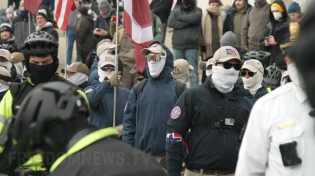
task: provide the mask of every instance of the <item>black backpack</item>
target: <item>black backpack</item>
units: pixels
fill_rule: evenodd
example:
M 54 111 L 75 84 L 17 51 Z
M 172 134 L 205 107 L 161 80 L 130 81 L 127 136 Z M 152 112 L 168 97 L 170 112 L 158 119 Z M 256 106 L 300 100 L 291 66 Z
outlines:
M 179 81 L 176 81 L 176 85 L 175 89 L 177 97 L 178 99 L 183 92 L 184 92 L 184 87 L 187 85 Z M 141 91 L 142 91 L 148 80 L 147 79 L 143 79 L 139 84 L 136 91 L 136 101 L 138 97 Z

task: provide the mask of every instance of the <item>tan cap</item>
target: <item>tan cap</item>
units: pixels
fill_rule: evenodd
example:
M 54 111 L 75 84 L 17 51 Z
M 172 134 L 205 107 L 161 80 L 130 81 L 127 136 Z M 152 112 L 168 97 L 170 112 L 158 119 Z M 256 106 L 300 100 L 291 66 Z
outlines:
M 12 62 L 12 58 L 10 52 L 9 51 L 4 49 L 0 49 L 0 57 L 2 57 L 6 59 L 11 62 Z
M 8 85 L 8 82 L 12 82 L 8 80 L 11 80 L 11 75 L 9 71 L 4 67 L 0 66 L 0 83 L 6 85 Z
M 240 60 L 238 61 L 242 62 L 240 58 L 240 56 L 237 50 L 234 48 L 230 46 L 224 46 L 220 48 L 215 52 L 215 53 L 213 57 L 214 61 L 214 63 L 220 62 L 224 62 L 234 59 Z
M 262 73 L 263 74 L 264 74 L 264 70 L 263 66 L 260 61 L 253 59 L 249 60 L 248 60 L 244 62 L 242 69 L 247 69 L 251 71 L 252 72 L 258 72 L 258 71 Z
M 212 58 L 208 60 L 206 65 L 206 69 L 209 67 L 207 66 L 214 65 L 214 59 Z
M 174 61 L 174 67 L 178 68 L 179 72 L 183 73 L 184 72 L 191 70 L 194 70 L 194 67 L 188 64 L 190 63 L 186 62 L 188 61 L 184 59 L 178 59 Z
M 88 77 L 90 74 L 88 67 L 84 64 L 80 62 L 76 62 L 72 63 L 69 67 L 68 65 L 67 71 L 70 72 L 75 72 L 73 73 L 79 72 L 87 75 Z M 61 72 L 64 73 L 65 73 L 65 69 L 62 69 Z
M 115 57 L 114 55 L 110 55 L 102 54 L 99 56 L 99 60 L 98 67 L 102 67 L 106 65 L 110 65 L 115 66 Z
M 24 55 L 22 53 L 18 52 L 14 52 L 12 53 L 11 54 L 12 62 L 13 64 L 21 62 L 25 60 Z
M 289 76 L 288 71 L 284 71 L 286 72 L 283 72 L 281 80 L 282 81 L 284 77 L 285 77 Z
M 111 49 L 115 49 L 116 45 L 114 44 L 109 40 L 106 41 L 100 45 L 99 46 L 97 49 L 96 53 L 98 57 L 106 50 Z M 120 50 L 120 45 L 118 45 L 118 50 Z
M 167 52 L 166 51 L 161 44 L 157 43 L 155 43 L 151 45 L 150 44 L 149 48 L 146 48 L 142 49 L 141 54 L 145 56 L 146 56 L 151 52 L 161 54 L 162 52 L 165 56 Z

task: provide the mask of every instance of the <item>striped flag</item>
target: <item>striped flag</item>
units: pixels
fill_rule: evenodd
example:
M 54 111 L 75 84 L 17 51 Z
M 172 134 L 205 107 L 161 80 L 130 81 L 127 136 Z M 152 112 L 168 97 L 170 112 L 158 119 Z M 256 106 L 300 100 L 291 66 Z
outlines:
M 63 31 L 65 31 L 67 27 L 68 22 L 71 9 L 72 11 L 80 5 L 77 6 L 78 3 L 76 2 L 75 4 L 75 0 L 55 0 L 56 18 L 57 26 Z
M 173 5 L 172 3 L 171 11 L 173 11 L 174 10 L 176 6 L 177 0 L 173 0 Z
M 132 42 L 135 44 L 135 49 L 136 67 L 138 71 L 143 72 L 146 66 L 146 59 L 145 57 L 141 55 L 141 50 L 149 46 L 149 44 L 153 42 L 153 38 L 151 20 L 150 12 L 149 3 L 147 0 L 143 1 L 144 0 L 124 0 L 124 26 L 126 30 L 126 35 L 131 37 Z

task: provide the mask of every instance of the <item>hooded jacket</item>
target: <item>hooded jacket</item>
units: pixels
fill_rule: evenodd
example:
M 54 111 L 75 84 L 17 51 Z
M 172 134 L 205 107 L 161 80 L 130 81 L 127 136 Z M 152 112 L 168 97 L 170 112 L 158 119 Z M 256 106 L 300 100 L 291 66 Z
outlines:
M 150 8 L 152 12 L 156 14 L 161 20 L 163 24 L 166 24 L 170 15 L 172 5 L 173 1 L 169 0 L 152 0 L 151 5 L 150 3 Z
M 261 43 L 261 48 L 262 50 L 270 52 L 271 54 L 268 65 L 273 65 L 273 63 L 276 63 L 276 66 L 285 71 L 287 66 L 284 59 L 285 56 L 280 48 L 280 45 L 285 43 L 290 40 L 290 34 L 289 27 L 291 20 L 289 16 L 285 5 L 283 1 L 281 0 L 277 0 L 272 3 L 277 3 L 281 5 L 285 11 L 283 14 L 283 21 L 277 21 L 275 20 L 272 12 L 270 10 L 270 20 L 271 28 L 269 28 L 266 32 L 264 36 L 267 37 L 271 35 L 274 36 L 275 40 L 278 43 L 275 45 L 271 45 L 267 47 L 266 47 L 264 42 L 265 40 L 266 39 L 262 38 Z
M 113 125 L 113 117 L 114 95 L 114 87 L 112 86 L 107 82 L 95 82 L 94 85 L 86 87 L 85 90 L 87 97 L 89 101 L 90 107 L 92 111 L 91 115 L 91 119 L 90 123 L 96 127 L 98 129 L 106 128 L 108 127 L 112 127 Z M 120 86 L 117 87 L 116 110 L 116 115 L 115 126 L 122 124 L 124 115 L 124 110 L 127 100 L 130 91 Z M 97 72 L 97 70 L 93 72 Z
M 35 21 L 33 17 L 31 17 L 31 31 L 29 31 L 29 24 L 27 15 L 25 18 L 23 15 L 19 14 L 18 16 L 13 19 L 12 23 L 13 35 L 14 35 L 16 39 L 15 40 L 15 44 L 16 42 L 18 52 L 22 51 L 22 48 L 24 44 L 25 39 L 29 36 L 29 34 L 34 32 L 35 30 Z
M 110 17 L 106 18 L 103 18 L 101 14 L 99 15 L 98 16 L 96 20 L 94 25 L 94 29 L 97 28 L 103 29 L 104 30 L 108 32 L 107 36 L 101 36 L 95 35 L 97 38 L 97 43 L 104 39 L 108 39 L 112 40 L 112 38 L 110 34 L 110 28 L 111 16 L 116 15 L 116 10 L 113 8 L 111 8 L 111 11 L 107 12 L 111 14 Z
M 148 80 L 137 98 L 136 98 L 138 83 L 131 90 L 126 105 L 123 124 L 123 141 L 133 146 L 138 149 L 155 156 L 165 156 L 165 139 L 167 127 L 167 123 L 170 117 L 170 114 L 173 107 L 177 100 L 176 90 L 175 92 L 176 81 L 171 74 L 173 70 L 173 55 L 169 49 L 162 43 L 156 41 L 151 44 L 158 43 L 162 45 L 167 52 L 165 65 L 162 71 L 158 77 L 154 79 L 150 76 L 149 69 L 147 70 L 148 76 Z
M 236 1 L 235 0 L 232 6 L 229 10 L 227 14 L 226 19 L 224 21 L 223 29 L 223 33 L 227 33 L 225 32 L 230 31 L 234 32 L 238 37 L 238 42 L 240 47 L 241 43 L 241 32 L 242 26 L 245 20 L 245 17 L 243 22 L 235 25 L 240 26 L 240 29 L 238 29 L 239 33 L 235 33 L 236 32 L 235 30 L 235 26 L 234 22 L 235 16 L 237 13 L 244 14 L 244 16 L 246 16 L 246 13 L 249 8 L 251 8 L 251 5 L 247 3 L 249 2 L 246 0 L 244 0 L 245 6 L 244 13 L 238 11 L 235 4 Z
M 174 28 L 172 39 L 172 42 L 173 48 L 178 49 L 198 49 L 200 44 L 201 36 L 201 26 L 202 10 L 196 6 L 196 4 L 195 0 L 192 0 L 191 3 L 192 3 L 190 8 L 189 9 L 185 9 L 181 6 L 173 11 L 170 16 L 168 22 L 168 27 L 173 28 Z
M 11 37 L 8 41 L 7 39 L 7 41 L 0 39 L 0 47 L 1 49 L 5 49 L 9 51 L 11 52 L 9 53 L 17 52 L 17 47 L 15 43 L 15 38 L 12 34 Z

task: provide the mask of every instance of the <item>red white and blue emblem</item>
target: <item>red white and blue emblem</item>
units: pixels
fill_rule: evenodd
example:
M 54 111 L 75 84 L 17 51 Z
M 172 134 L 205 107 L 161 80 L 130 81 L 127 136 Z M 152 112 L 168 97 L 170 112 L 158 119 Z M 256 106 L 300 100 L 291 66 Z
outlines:
M 253 60 L 249 60 L 245 62 L 245 64 L 250 65 L 254 65 L 255 63 L 255 61 Z
M 174 144 L 181 142 L 183 142 L 183 138 L 182 138 L 181 134 L 177 133 L 167 133 L 166 140 L 166 141 L 171 143 Z
M 237 53 L 235 49 L 226 49 L 227 54 L 230 55 L 235 55 L 236 57 Z
M 172 119 L 176 119 L 180 116 L 181 112 L 181 111 L 180 107 L 176 106 L 177 107 L 174 107 L 171 113 L 171 117 Z

